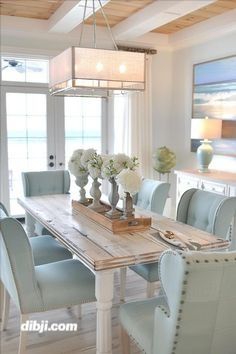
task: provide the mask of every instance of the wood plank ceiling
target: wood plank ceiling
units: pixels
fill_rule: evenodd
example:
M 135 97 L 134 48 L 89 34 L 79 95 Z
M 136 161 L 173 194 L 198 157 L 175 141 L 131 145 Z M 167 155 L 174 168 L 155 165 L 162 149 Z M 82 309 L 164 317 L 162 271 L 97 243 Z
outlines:
M 1 15 L 14 16 L 47 20 L 59 7 L 65 0 L 0 0 L 0 11 Z M 165 34 L 171 34 L 183 29 L 191 26 L 236 8 L 236 0 L 219 0 L 211 4 L 171 22 L 154 30 L 153 32 Z M 103 8 L 106 14 L 110 25 L 112 27 L 119 23 L 133 14 L 147 6 L 154 1 L 162 1 L 160 0 L 112 0 Z M 96 14 L 97 25 L 102 26 L 106 25 L 100 9 Z M 92 16 L 85 22 L 89 24 L 93 23 L 93 19 Z
M 57 10 L 64 1 L 65 0 L 0 0 L 0 14 L 3 15 L 22 17 L 29 18 L 48 20 L 53 13 Z

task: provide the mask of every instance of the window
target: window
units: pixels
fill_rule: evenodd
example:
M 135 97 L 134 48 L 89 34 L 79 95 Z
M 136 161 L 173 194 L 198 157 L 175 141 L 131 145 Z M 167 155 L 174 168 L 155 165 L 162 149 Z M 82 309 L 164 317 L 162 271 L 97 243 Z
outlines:
M 20 214 L 21 209 L 17 203 L 17 198 L 22 192 L 21 172 L 31 170 L 45 170 L 47 165 L 46 153 L 47 149 L 47 126 L 46 103 L 46 94 L 16 93 L 6 93 L 6 100 L 7 122 L 8 161 L 9 175 L 9 188 L 11 204 L 11 210 L 15 215 Z
M 128 154 L 130 149 L 130 145 L 129 147 L 130 141 L 129 136 L 130 132 L 129 111 L 128 100 L 128 96 L 122 93 L 118 95 L 114 95 L 114 153 L 124 153 Z
M 1 62 L 2 81 L 30 82 L 39 83 L 48 83 L 48 60 L 36 59 L 15 58 L 13 57 L 2 57 Z
M 65 97 L 65 149 L 66 161 L 68 161 L 74 150 L 81 148 L 84 149 L 92 148 L 96 149 L 98 153 L 101 153 L 102 135 L 102 102 L 101 98 L 70 97 Z

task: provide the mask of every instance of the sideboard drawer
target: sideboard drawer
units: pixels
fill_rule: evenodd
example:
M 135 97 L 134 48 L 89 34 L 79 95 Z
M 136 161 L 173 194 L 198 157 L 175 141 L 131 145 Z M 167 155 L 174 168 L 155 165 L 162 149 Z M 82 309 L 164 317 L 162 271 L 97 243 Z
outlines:
M 199 185 L 199 180 L 195 178 L 188 178 L 181 176 L 180 176 L 178 180 L 178 183 L 181 189 L 182 189 L 182 188 L 186 190 L 192 188 L 200 188 Z
M 181 175 L 179 177 L 178 175 L 178 180 L 177 197 L 177 201 L 176 199 L 177 204 L 177 206 L 182 195 L 185 191 L 189 189 L 194 188 L 200 189 L 200 183 L 199 179 L 195 178 L 188 177 Z
M 208 191 L 219 194 L 223 195 L 227 195 L 227 185 L 213 182 L 207 181 L 205 180 L 201 182 L 201 189 L 207 191 Z

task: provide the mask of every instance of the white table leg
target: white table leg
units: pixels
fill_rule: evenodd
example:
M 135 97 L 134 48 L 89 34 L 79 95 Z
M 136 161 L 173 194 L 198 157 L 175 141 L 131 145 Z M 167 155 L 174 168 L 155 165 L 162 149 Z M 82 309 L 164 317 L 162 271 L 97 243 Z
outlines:
M 27 212 L 26 211 L 25 218 L 26 226 L 26 230 L 28 237 L 32 237 L 35 236 L 35 219 Z
M 111 312 L 113 295 L 114 277 L 114 270 L 105 270 L 103 271 L 96 272 L 96 284 L 95 293 L 97 301 L 97 327 L 96 332 L 97 330 L 96 343 L 96 354 L 112 354 L 112 333 Z

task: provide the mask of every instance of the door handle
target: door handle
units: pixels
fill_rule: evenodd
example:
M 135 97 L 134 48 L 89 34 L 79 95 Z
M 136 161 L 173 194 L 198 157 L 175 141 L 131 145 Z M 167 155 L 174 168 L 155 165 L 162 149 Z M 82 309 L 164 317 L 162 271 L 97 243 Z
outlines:
M 54 167 L 54 163 L 52 162 L 50 162 L 49 165 L 50 167 Z

